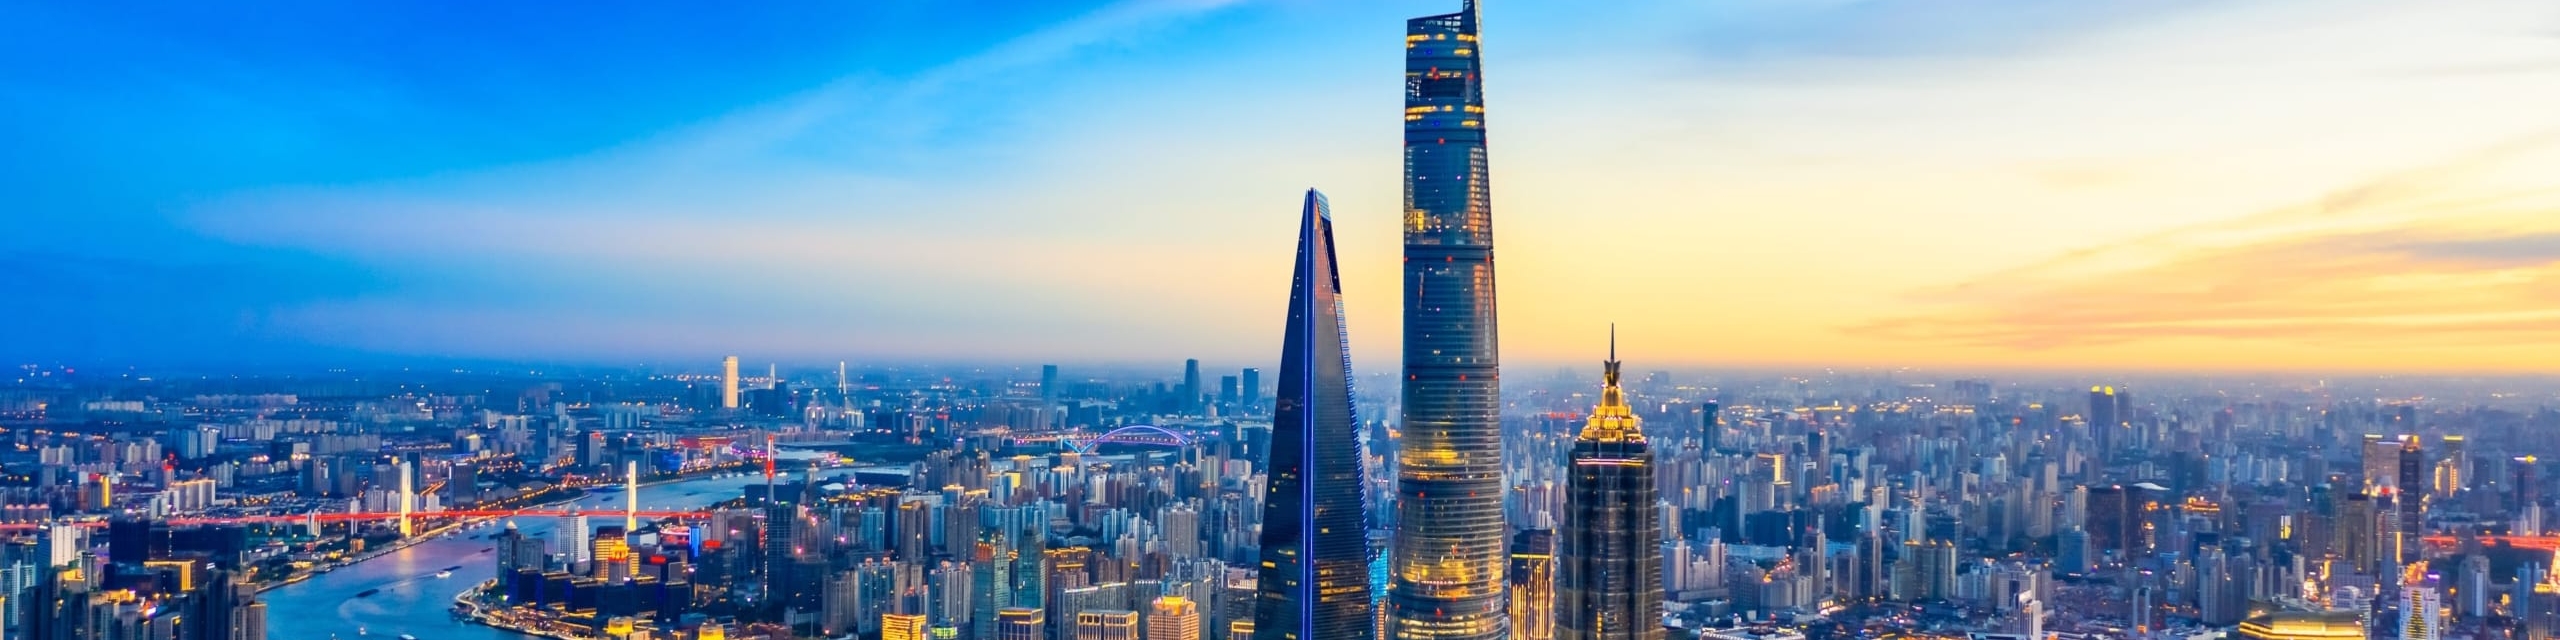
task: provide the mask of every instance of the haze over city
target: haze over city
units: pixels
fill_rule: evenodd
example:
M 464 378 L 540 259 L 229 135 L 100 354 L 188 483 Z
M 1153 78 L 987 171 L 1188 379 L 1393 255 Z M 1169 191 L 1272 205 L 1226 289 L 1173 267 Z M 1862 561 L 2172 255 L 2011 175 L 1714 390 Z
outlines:
M 1325 188 L 1338 217 L 1355 366 L 1386 371 L 1398 343 L 1396 205 L 1395 100 L 1360 72 L 1395 64 L 1398 19 L 1420 4 L 1137 0 L 1112 3 L 866 3 L 738 7 L 306 7 L 260 12 L 181 4 L 140 12 L 61 4 L 12 6 L 1 52 L 49 62 L 0 69 L 7 207 L 0 247 L 14 286 L 0 352 L 62 363 L 386 364 L 419 357 L 607 364 L 693 362 L 735 352 L 760 362 L 1268 359 L 1297 191 Z M 2243 2 L 1903 3 L 1738 1 L 1490 4 L 1499 186 L 1505 358 L 1545 366 L 1585 363 L 1610 320 L 1657 365 L 2540 373 L 2560 352 L 2551 295 L 2560 245 L 2553 190 L 2560 20 L 2546 3 Z
M 2549 640 L 2560 636 L 2560 538 L 2549 459 L 2560 459 L 2560 123 L 2560 4 L 2314 0 L 1072 1 L 1018 2 L 6 5 L 0 18 L 0 222 L 0 640 Z

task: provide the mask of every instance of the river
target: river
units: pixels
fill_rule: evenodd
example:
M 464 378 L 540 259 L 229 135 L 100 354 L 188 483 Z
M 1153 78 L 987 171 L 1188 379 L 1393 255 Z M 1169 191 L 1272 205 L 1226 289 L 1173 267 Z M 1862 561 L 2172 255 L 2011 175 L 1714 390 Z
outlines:
M 534 637 L 454 620 L 449 611 L 454 595 L 495 575 L 494 542 L 486 537 L 503 529 L 494 524 L 422 543 L 261 594 L 267 606 L 270 640 L 394 639 L 404 634 L 435 640 L 517 640 Z M 739 496 L 743 487 L 763 482 L 761 475 L 751 474 L 739 477 L 697 479 L 641 488 L 643 510 L 670 510 L 698 508 Z M 589 512 L 591 523 L 599 525 L 620 512 L 625 500 L 619 492 L 589 495 L 579 502 Z M 557 517 L 539 516 L 519 519 L 516 526 L 527 535 L 550 539 Z M 436 572 L 460 564 L 449 578 L 435 578 Z M 376 595 L 357 599 L 356 593 L 378 588 Z

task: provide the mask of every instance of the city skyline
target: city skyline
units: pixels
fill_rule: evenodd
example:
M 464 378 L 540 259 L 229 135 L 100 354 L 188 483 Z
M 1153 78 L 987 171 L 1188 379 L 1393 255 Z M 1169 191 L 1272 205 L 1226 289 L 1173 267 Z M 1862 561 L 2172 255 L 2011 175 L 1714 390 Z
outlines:
M 1334 185 L 1351 306 L 1383 307 L 1394 280 L 1392 155 L 1375 146 L 1392 94 L 1353 80 L 1395 56 L 1383 26 L 1429 6 L 1326 7 L 1208 1 L 1108 3 L 955 16 L 921 8 L 846 9 L 825 19 L 741 11 L 712 24 L 766 43 L 669 32 L 701 16 L 639 9 L 550 49 L 463 35 L 395 32 L 393 16 L 313 11 L 254 31 L 191 28 L 239 19 L 183 12 L 126 21 L 68 6 L 19 9 L 35 36 L 0 47 L 49 47 L 58 37 L 138 45 L 54 67 L 10 69 L 0 91 L 30 107 L 1 158 L 28 215 L 6 216 L 8 269 L 29 276 L 0 351 L 73 364 L 281 362 L 339 364 L 446 358 L 621 363 L 737 353 L 756 359 L 1127 361 L 1268 354 L 1270 302 L 1241 284 L 1276 279 L 1271 266 L 1227 257 L 1275 252 L 1288 222 L 1249 206 L 1312 184 Z M 1521 2 L 1491 7 L 1504 111 L 1510 352 L 1515 365 L 1569 366 L 1599 321 L 1555 312 L 1593 294 L 1627 301 L 1622 316 L 1664 368 L 1718 365 L 2130 370 L 2532 372 L 2560 349 L 2541 299 L 2560 253 L 2541 177 L 2558 161 L 2542 118 L 2560 97 L 2522 89 L 2551 74 L 2549 9 L 2524 2 L 2435 7 L 2267 1 L 2169 6 L 2103 2 L 2023 12 L 1961 4 L 1938 16 L 1874 5 L 1620 5 L 1587 14 Z M 1352 314 L 1355 360 L 1384 363 L 1400 330 L 1392 313 Z M 1594 217 L 1641 232 L 1608 262 L 1580 258 Z M 489 57 L 588 81 L 558 87 L 478 73 Z M 607 61 L 565 51 L 626 52 L 645 41 L 700 60 Z M 1207 154 L 1233 118 L 1248 121 L 1252 159 Z M 421 51 L 474 50 L 448 60 L 398 54 L 349 42 L 358 34 Z M 1061 126 L 1026 131 L 1024 110 L 985 108 L 1018 97 Z M 509 18 L 532 29 L 579 19 L 530 7 Z M 1082 168 L 1109 165 L 1165 168 L 1138 182 Z M 973 261 L 917 253 L 935 246 L 983 246 Z M 1224 49 L 1222 74 L 1180 53 Z M 1064 200 L 1069 215 L 1022 216 Z
M 2555 638 L 2560 621 L 2560 521 L 2548 517 L 2560 410 L 2560 311 L 2560 192 L 2537 183 L 2560 166 L 2559 92 L 2492 91 L 2560 68 L 2560 8 L 2496 0 L 2450 8 L 2348 0 L 1828 3 L 1746 0 L 1491 12 L 1478 0 L 1351 6 L 1242 0 L 1080 0 L 1075 4 L 752 7 L 711 17 L 676 8 L 237 12 L 179 8 L 131 19 L 69 6 L 0 9 L 60 64 L 0 72 L 0 103 L 38 107 L 0 175 L 39 215 L 0 218 L 0 264 L 25 312 L 0 314 L 0 352 L 19 356 L 0 407 L 0 640 L 293 640 L 343 637 L 739 640 L 2050 640 Z M 1283 178 L 1343 189 L 1360 213 L 1299 185 L 1292 245 L 1268 184 Z M 1619 323 L 1634 326 L 1643 373 L 1623 370 Z M 1499 305 L 1496 249 L 1522 292 Z M 1369 47 L 1402 41 L 1402 74 Z M 1396 117 L 1401 160 L 1381 157 Z

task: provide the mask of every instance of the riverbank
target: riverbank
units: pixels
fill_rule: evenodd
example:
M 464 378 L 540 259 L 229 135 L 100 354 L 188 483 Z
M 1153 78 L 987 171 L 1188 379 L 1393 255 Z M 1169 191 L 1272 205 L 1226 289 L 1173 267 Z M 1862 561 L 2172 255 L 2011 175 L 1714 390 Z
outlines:
M 378 549 L 368 550 L 352 559 L 336 562 L 326 569 L 301 571 L 282 580 L 260 584 L 256 591 L 263 593 L 299 583 L 328 572 L 352 567 L 360 563 L 382 557 L 431 540 L 456 530 L 470 528 L 503 516 L 491 516 L 461 519 L 442 526 L 399 539 Z M 727 465 L 663 477 L 639 484 L 640 489 L 713 477 L 721 473 L 730 473 L 748 465 Z M 535 509 L 577 502 L 595 494 L 583 490 L 575 491 L 561 491 L 561 495 L 517 507 L 519 509 Z M 431 514 L 419 514 L 417 518 L 435 517 Z
M 592 636 L 582 636 L 570 633 L 564 629 L 545 629 L 528 627 L 503 618 L 501 611 L 482 606 L 477 595 L 488 589 L 494 588 L 497 581 L 493 579 L 464 590 L 453 597 L 455 613 L 463 620 L 474 624 L 511 632 L 556 640 L 597 640 Z

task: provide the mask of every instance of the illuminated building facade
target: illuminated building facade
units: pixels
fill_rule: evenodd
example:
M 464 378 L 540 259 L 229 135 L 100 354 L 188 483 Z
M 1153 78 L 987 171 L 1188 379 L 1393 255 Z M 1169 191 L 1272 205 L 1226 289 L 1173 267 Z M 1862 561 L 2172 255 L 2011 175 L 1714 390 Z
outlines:
M 1654 460 L 1648 441 L 1620 386 L 1620 364 L 1615 357 L 1613 335 L 1610 359 L 1605 362 L 1601 398 L 1578 436 L 1569 455 L 1569 502 L 1558 530 L 1555 629 L 1555 640 L 1660 640 L 1666 632 L 1661 622 L 1664 597 L 1659 554 L 1661 527 L 1656 495 Z
M 1284 338 L 1284 347 L 1269 453 L 1270 467 L 1260 545 L 1261 560 L 1254 614 L 1255 638 L 1262 640 L 1366 639 L 1372 636 L 1365 484 L 1362 446 L 1353 409 L 1350 368 L 1328 206 L 1320 192 L 1307 191 Z
M 2245 640 L 2365 640 L 2368 636 L 2363 617 L 2355 611 L 2328 611 L 2311 613 L 2289 612 L 2277 612 L 2253 617 L 2239 624 L 2237 636 Z
M 2122 419 L 2119 413 L 2116 390 L 2112 387 L 2092 387 L 2089 394 L 2089 408 L 2087 419 L 2097 460 L 2102 463 L 2111 458 L 2117 447 L 2121 446 L 2119 429 Z
M 1201 613 L 1196 603 L 1183 596 L 1167 595 L 1155 599 L 1146 622 L 1146 640 L 1200 640 L 1203 630 Z
M 1137 612 L 1118 610 L 1087 610 L 1076 614 L 1076 622 L 1074 640 L 1140 640 Z
M 2426 485 L 2429 467 L 2421 440 L 2415 436 L 2404 436 L 2398 463 L 2398 488 L 2394 495 L 2397 512 L 2396 545 L 2403 556 L 2415 556 L 2420 550 L 2420 538 L 2423 534 L 2426 505 Z
M 928 617 L 924 614 L 887 613 L 882 615 L 882 640 L 928 640 Z
M 633 566 L 626 530 L 618 526 L 606 526 L 596 532 L 591 540 L 592 574 L 596 580 L 617 580 L 631 575 Z
M 2441 640 L 2445 631 L 2441 612 L 2442 606 L 2440 593 L 2434 586 L 2420 585 L 2404 587 L 2401 608 L 2400 640 Z
M 1507 637 L 1506 566 L 1493 242 L 1476 6 L 1469 0 L 1459 12 L 1409 19 L 1406 38 L 1404 254 L 1402 437 L 1398 454 L 1397 531 L 1393 544 L 1388 634 L 1399 640 L 1448 639 L 1495 640 Z
M 996 640 L 1047 640 L 1045 625 L 1045 612 L 1040 608 L 1010 607 L 999 610 L 995 636 Z
M 1526 530 L 1514 535 L 1507 578 L 1510 584 L 1510 616 L 1512 623 L 1512 640 L 1548 640 L 1555 637 L 1555 577 L 1554 532 L 1545 530 Z

